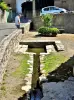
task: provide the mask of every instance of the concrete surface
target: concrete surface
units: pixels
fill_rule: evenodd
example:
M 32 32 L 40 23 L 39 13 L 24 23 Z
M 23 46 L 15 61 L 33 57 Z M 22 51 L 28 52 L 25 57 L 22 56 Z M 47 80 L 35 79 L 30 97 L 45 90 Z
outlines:
M 13 23 L 0 23 L 0 43 L 3 39 L 4 38 L 10 34 L 15 30 L 16 30 L 15 24 Z
M 7 36 L 17 29 L 15 25 L 15 23 L 0 23 L 0 42 Z M 21 23 L 21 26 L 25 25 L 25 23 Z

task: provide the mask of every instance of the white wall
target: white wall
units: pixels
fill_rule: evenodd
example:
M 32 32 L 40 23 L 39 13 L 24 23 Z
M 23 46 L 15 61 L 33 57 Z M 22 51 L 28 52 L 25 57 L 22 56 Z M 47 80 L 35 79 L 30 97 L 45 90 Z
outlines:
M 25 0 L 16 0 L 16 12 L 18 13 L 22 13 L 22 9 L 21 4 L 27 1 Z

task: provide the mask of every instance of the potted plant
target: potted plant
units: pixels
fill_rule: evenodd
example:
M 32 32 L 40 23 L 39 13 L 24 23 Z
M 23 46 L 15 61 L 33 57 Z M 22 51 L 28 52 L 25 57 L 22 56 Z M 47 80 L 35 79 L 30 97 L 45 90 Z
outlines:
M 42 26 L 42 28 L 41 26 L 38 30 L 39 35 L 46 36 L 47 36 L 49 32 L 49 28 L 47 27 Z
M 38 30 L 39 34 L 43 36 L 55 36 L 59 33 L 59 29 L 54 27 L 52 27 L 52 23 L 53 15 L 49 14 L 45 14 L 47 15 L 43 15 L 42 18 L 42 19 L 44 26 L 40 27 Z
M 58 28 L 52 27 L 54 28 L 49 28 L 49 32 L 52 34 L 50 35 L 54 37 L 60 32 Z
M 45 26 L 41 27 L 38 29 L 38 33 L 43 36 L 56 36 L 57 34 L 58 32 L 59 34 L 59 29 L 55 28 L 43 27 Z

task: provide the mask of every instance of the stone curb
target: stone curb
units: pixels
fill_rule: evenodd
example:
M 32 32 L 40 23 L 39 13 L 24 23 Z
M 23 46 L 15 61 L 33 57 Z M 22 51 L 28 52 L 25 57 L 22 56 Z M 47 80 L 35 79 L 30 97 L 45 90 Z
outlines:
M 17 29 L 14 31 L 9 35 L 2 40 L 0 44 L 0 70 L 1 68 L 0 75 L 0 84 L 2 82 L 3 76 L 5 72 L 6 68 L 5 68 L 8 62 L 10 56 L 13 51 L 14 53 L 14 51 L 17 47 L 22 37 L 22 31 L 20 28 L 19 30 Z M 24 32 L 27 33 L 29 30 L 30 23 L 26 23 L 28 24 L 25 24 L 24 28 Z

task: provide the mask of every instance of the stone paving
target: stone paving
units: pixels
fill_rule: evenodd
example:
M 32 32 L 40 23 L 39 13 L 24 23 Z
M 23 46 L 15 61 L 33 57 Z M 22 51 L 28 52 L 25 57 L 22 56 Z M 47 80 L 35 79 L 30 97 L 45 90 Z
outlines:
M 7 36 L 17 29 L 15 25 L 15 23 L 0 23 L 0 41 L 1 41 Z M 21 23 L 21 27 L 25 25 L 24 23 Z
M 64 48 L 64 45 L 60 42 L 62 41 L 55 41 L 55 45 L 56 45 L 58 51 L 66 50 Z
M 74 77 L 69 77 L 68 80 L 63 81 L 65 82 L 57 82 L 59 83 L 54 82 L 46 83 L 42 84 L 43 90 L 43 95 L 44 97 L 40 100 L 74 100 Z
M 16 30 L 15 24 L 13 23 L 1 23 L 0 26 L 0 41 L 1 41 L 7 36 L 13 32 L 15 30 Z

